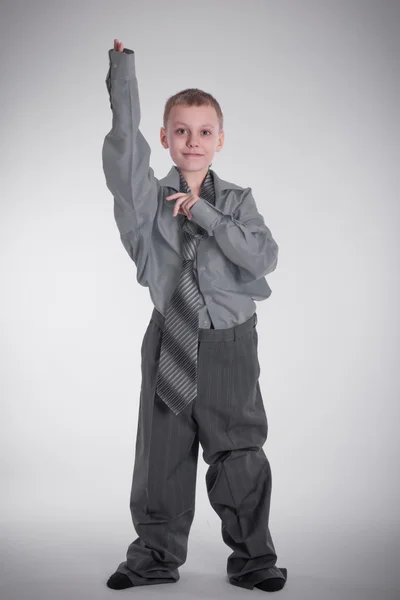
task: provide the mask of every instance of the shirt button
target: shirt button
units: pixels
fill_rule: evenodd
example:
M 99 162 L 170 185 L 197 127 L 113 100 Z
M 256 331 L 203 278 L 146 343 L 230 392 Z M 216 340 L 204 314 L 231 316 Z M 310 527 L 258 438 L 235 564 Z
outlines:
M 206 267 L 205 266 L 201 266 L 199 270 L 201 271 L 205 271 Z
M 204 321 L 203 323 L 204 325 L 208 325 L 208 321 Z
M 207 207 L 206 210 L 206 212 L 210 212 L 210 208 Z

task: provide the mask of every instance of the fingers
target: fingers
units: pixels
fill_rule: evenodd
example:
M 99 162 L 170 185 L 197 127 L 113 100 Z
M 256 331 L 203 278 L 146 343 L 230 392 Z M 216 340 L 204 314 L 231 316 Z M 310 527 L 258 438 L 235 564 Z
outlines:
M 175 204 L 173 214 L 174 217 L 178 214 L 182 214 L 187 215 L 188 219 L 192 219 L 192 216 L 189 210 L 189 207 L 193 205 L 195 201 L 191 201 L 190 198 L 185 198 L 185 200 L 177 199 L 175 200 Z M 174 195 L 175 196 L 178 194 L 174 194 L 165 198 L 168 200 L 172 200 Z M 177 211 L 175 214 L 175 210 L 178 205 L 178 207 Z M 177 193 L 181 195 L 184 195 L 179 193 Z
M 180 209 L 184 212 L 181 213 L 184 214 L 189 218 L 187 219 L 191 219 L 191 214 L 188 208 L 184 207 Z
M 188 208 L 186 207 L 184 202 L 182 202 L 179 206 L 178 210 L 178 214 L 183 214 L 187 216 L 189 219 L 189 213 L 190 215 Z
M 184 203 L 183 209 L 188 218 L 191 219 L 192 217 L 192 216 L 189 209 L 193 204 L 194 203 Z
M 177 214 L 181 214 L 186 216 L 190 219 L 192 218 L 190 213 L 189 210 L 184 208 L 185 207 L 180 206 L 178 210 Z
M 122 43 L 123 42 L 119 42 L 118 39 L 114 39 L 114 50 L 119 52 L 123 52 L 124 47 Z
M 187 200 L 181 204 L 179 208 L 182 212 L 182 214 L 184 214 L 190 219 L 192 218 L 191 214 L 189 210 L 189 206 L 193 205 L 192 204 L 188 204 L 188 202 Z

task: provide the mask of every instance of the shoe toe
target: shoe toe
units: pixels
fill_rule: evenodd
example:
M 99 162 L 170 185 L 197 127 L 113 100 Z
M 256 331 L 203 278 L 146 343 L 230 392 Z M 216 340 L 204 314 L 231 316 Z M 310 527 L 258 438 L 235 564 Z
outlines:
M 111 575 L 107 582 L 107 586 L 112 589 L 124 589 L 128 587 L 133 587 L 133 585 L 128 576 L 124 574 L 119 572 L 116 572 L 112 575 Z

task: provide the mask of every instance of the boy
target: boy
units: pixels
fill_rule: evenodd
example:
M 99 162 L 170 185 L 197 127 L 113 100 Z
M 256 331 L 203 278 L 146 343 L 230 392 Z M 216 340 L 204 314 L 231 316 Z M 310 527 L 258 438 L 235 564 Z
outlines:
M 276 591 L 285 585 L 288 570 L 276 566 L 277 558 L 268 525 L 272 479 L 269 462 L 262 449 L 267 437 L 268 424 L 259 385 L 257 317 L 254 300 L 264 300 L 272 293 L 264 276 L 276 268 L 278 247 L 257 209 L 251 190 L 220 179 L 210 167 L 214 153 L 221 150 L 224 139 L 222 111 L 214 97 L 198 89 L 184 90 L 167 100 L 160 136 L 163 147 L 168 148 L 175 164 L 165 178 L 158 180 L 149 164 L 150 148 L 139 129 L 140 111 L 134 52 L 115 39 L 114 48 L 109 51 L 110 64 L 106 82 L 113 114 L 112 129 L 105 137 L 102 156 L 107 186 L 114 197 L 114 214 L 123 244 L 137 268 L 137 281 L 149 289 L 154 309 L 141 346 L 142 378 L 136 447 L 130 502 L 133 525 L 139 537 L 128 546 L 126 557 L 106 583 L 114 589 L 179 581 L 178 567 L 186 561 L 188 537 L 194 515 L 196 477 L 199 441 L 203 447 L 203 459 L 210 465 L 206 477 L 207 492 L 212 506 L 222 520 L 222 539 L 233 551 L 227 562 L 228 581 L 238 587 Z

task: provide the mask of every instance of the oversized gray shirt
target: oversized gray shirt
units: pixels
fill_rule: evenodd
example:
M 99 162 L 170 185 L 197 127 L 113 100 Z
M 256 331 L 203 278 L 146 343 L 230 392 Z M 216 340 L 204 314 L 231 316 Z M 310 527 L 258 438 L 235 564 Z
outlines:
M 122 243 L 137 268 L 136 278 L 139 284 L 148 288 L 153 304 L 161 314 L 165 315 L 168 304 L 179 280 L 182 263 L 182 234 L 178 218 L 173 216 L 174 201 L 164 198 L 179 191 L 179 174 L 174 164 L 165 178 L 158 180 L 150 166 L 150 147 L 139 128 L 141 115 L 134 52 L 126 48 L 122 53 L 109 49 L 109 68 L 106 79 L 112 113 L 112 128 L 105 138 L 102 150 L 103 168 L 107 186 L 114 198 L 114 215 Z M 194 265 L 194 274 L 200 290 L 199 327 L 204 328 L 228 328 L 246 321 L 256 310 L 256 302 L 268 298 L 272 292 L 264 276 L 277 268 L 278 247 L 256 206 L 251 187 L 244 188 L 223 180 L 212 169 L 215 191 L 215 207 L 201 197 L 190 209 L 192 220 L 206 230 L 207 235 L 200 240 Z

